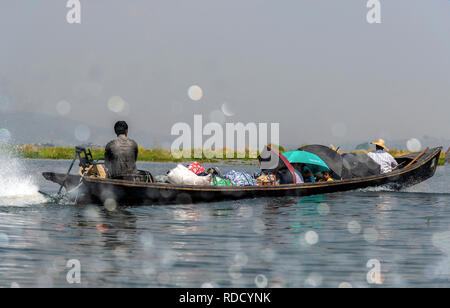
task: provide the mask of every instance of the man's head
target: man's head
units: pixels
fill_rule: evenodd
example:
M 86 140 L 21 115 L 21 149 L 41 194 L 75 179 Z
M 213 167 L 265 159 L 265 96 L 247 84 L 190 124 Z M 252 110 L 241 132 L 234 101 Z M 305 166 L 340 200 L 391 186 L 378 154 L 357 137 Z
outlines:
M 323 171 L 323 176 L 327 181 L 330 177 L 331 179 L 331 175 L 330 172 L 326 171 L 324 173 Z
M 127 135 L 128 133 L 128 126 L 126 122 L 124 121 L 119 121 L 115 123 L 114 128 L 115 132 L 117 136 L 122 135 Z
M 376 150 L 381 150 L 388 151 L 388 148 L 387 148 L 384 140 L 381 138 L 374 142 L 372 142 L 370 143 L 376 146 Z

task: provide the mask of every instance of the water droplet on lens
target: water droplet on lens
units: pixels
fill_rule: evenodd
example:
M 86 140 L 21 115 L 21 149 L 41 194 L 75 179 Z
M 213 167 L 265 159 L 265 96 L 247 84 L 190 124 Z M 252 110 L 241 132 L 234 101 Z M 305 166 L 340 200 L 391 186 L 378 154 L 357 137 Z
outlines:
M 238 279 L 242 277 L 241 269 L 240 267 L 235 265 L 231 265 L 229 268 L 228 272 L 231 278 L 234 279 Z
M 255 283 L 258 288 L 266 288 L 268 284 L 268 280 L 264 275 L 260 274 L 261 275 L 257 275 L 255 279 Z
M 59 114 L 63 116 L 69 114 L 71 110 L 71 104 L 68 102 L 64 100 L 60 101 L 56 104 L 56 109 L 58 113 Z
M 352 285 L 350 283 L 346 282 L 343 282 L 339 284 L 339 288 L 352 288 Z
M 246 265 L 248 261 L 248 256 L 244 253 L 237 253 L 234 257 L 234 259 L 233 260 L 235 265 L 242 267 Z
M 379 237 L 378 231 L 376 229 L 372 228 L 366 228 L 368 229 L 364 229 L 364 235 L 363 235 L 365 240 L 370 243 L 373 243 L 377 241 Z
M 421 142 L 417 139 L 416 138 L 412 138 L 407 141 L 407 149 L 412 152 L 417 152 L 421 150 L 422 148 Z
M 98 209 L 96 207 L 90 206 L 84 212 L 85 216 L 91 218 L 97 219 L 101 217 L 100 216 Z
M 304 237 L 307 244 L 308 243 L 310 245 L 314 245 L 319 241 L 319 237 L 317 233 L 314 231 L 308 231 L 305 235 Z
M 144 250 L 148 250 L 153 247 L 154 240 L 153 235 L 149 232 L 143 232 L 140 237 L 140 241 L 142 245 Z
M 194 101 L 198 101 L 202 99 L 203 95 L 203 91 L 202 88 L 197 85 L 192 85 L 194 86 L 189 87 L 188 91 L 188 95 L 190 99 Z
M 330 210 L 328 205 L 325 203 L 321 203 L 317 208 L 317 213 L 318 211 L 319 215 L 324 216 L 328 214 Z
M 126 103 L 124 99 L 122 97 L 118 96 L 114 96 L 108 99 L 108 107 L 110 111 L 117 113 L 119 113 L 123 111 L 125 107 Z
M 352 221 L 348 223 L 347 227 L 349 232 L 353 234 L 356 234 L 360 233 L 361 229 L 361 228 L 360 224 L 356 221 Z
M 173 250 L 167 249 L 163 251 L 161 255 L 161 265 L 165 266 L 166 267 L 171 267 L 176 263 L 177 259 L 177 255 Z
M 85 125 L 80 125 L 75 128 L 75 138 L 79 141 L 80 141 L 84 142 L 88 140 L 90 136 L 90 128 Z
M 313 287 L 319 287 L 322 283 L 322 276 L 318 273 L 311 273 L 305 281 L 306 285 Z
M 201 287 L 202 288 L 214 288 L 214 287 L 213 283 L 207 282 L 206 282 L 202 284 Z
M 448 232 L 434 233 L 432 236 L 431 242 L 435 247 L 448 254 L 450 254 L 450 231 L 446 231 Z
M 264 222 L 261 219 L 257 219 L 253 224 L 253 231 L 258 234 L 264 234 L 265 230 L 265 226 Z
M 229 105 L 230 104 L 224 103 L 221 107 L 221 112 L 222 110 L 223 114 L 229 117 L 234 116 L 234 112 L 231 109 Z
M 109 211 L 111 212 L 116 210 L 117 206 L 117 202 L 113 199 L 107 199 L 104 203 L 104 207 Z

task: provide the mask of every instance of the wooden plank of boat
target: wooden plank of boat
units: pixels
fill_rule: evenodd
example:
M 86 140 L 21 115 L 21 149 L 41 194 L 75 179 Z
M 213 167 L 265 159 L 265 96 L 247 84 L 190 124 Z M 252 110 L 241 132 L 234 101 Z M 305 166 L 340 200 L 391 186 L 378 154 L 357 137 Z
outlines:
M 407 168 L 413 164 L 415 162 L 429 150 L 429 147 L 428 147 L 425 149 L 420 153 L 410 162 L 404 167 Z
M 429 150 L 415 160 L 411 166 L 388 173 L 374 176 L 331 182 L 325 182 L 271 186 L 218 187 L 214 186 L 197 186 L 154 183 L 138 183 L 120 180 L 92 178 L 83 178 L 83 184 L 80 188 L 80 203 L 87 203 L 102 204 L 109 199 L 114 199 L 117 203 L 125 205 L 188 203 L 221 201 L 264 197 L 299 196 L 337 192 L 386 185 L 396 188 L 414 185 L 423 181 L 433 176 L 436 170 L 442 147 Z M 63 182 L 65 175 L 53 173 L 42 173 L 46 179 L 59 184 Z M 70 175 L 65 184 L 67 190 L 77 186 L 81 177 L 77 175 Z M 404 156 L 396 160 L 411 162 L 414 158 Z

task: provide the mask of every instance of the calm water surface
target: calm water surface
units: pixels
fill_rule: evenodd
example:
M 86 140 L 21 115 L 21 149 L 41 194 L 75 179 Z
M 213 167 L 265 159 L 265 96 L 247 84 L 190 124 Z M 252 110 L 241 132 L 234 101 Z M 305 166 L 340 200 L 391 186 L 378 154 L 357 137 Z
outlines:
M 69 161 L 22 160 L 14 162 L 18 167 L 2 173 L 0 193 L 0 287 L 20 286 L 25 287 L 74 287 L 66 281 L 68 260 L 79 259 L 81 267 L 81 287 L 196 287 L 207 286 L 230 287 L 334 287 L 342 286 L 367 287 L 377 286 L 404 287 L 450 286 L 450 166 L 440 167 L 435 177 L 426 182 L 402 192 L 375 189 L 298 198 L 268 198 L 206 204 L 126 207 L 110 211 L 98 206 L 59 205 L 48 203 L 35 191 L 54 193 L 59 189 L 39 176 L 42 171 L 66 171 Z M 138 167 L 162 174 L 176 164 L 145 163 Z M 230 169 L 256 171 L 254 166 L 222 166 L 222 172 Z

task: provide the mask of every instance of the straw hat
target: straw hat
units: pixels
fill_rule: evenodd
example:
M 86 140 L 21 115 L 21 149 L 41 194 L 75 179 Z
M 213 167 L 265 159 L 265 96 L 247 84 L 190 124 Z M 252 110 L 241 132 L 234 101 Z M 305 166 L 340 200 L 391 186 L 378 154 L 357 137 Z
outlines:
M 376 141 L 375 142 L 371 142 L 371 144 L 379 146 L 383 148 L 387 151 L 388 151 L 390 150 L 386 147 L 385 142 L 384 140 L 380 138 L 381 139 L 379 139 Z

